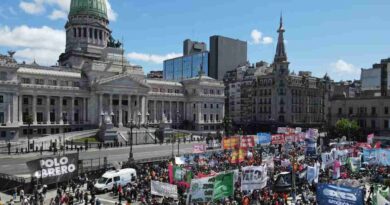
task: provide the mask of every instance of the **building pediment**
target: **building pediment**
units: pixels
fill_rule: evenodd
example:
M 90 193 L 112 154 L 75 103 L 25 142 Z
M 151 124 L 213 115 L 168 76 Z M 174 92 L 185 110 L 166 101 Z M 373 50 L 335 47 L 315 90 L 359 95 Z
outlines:
M 146 92 L 150 91 L 150 86 L 146 83 L 145 79 L 129 74 L 121 74 L 117 75 L 100 79 L 95 83 L 95 85 L 99 91 L 101 89 L 105 90 L 109 89 L 116 90 L 114 89 L 123 90 L 142 90 Z

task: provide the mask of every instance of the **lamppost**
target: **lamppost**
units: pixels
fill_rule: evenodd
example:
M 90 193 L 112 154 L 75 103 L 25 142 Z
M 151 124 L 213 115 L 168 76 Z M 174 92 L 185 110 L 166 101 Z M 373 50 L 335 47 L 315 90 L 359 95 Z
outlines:
M 141 127 L 141 116 L 142 116 L 141 112 L 138 112 L 137 116 L 138 114 L 138 121 L 139 123 L 138 124 L 140 129 Z
M 63 144 L 63 148 L 62 146 L 63 151 L 63 155 L 65 155 L 65 123 L 63 126 L 63 140 L 62 138 Z M 62 119 L 64 123 L 66 119 L 66 118 L 63 114 Z
M 129 160 L 128 159 L 129 163 L 133 162 L 134 158 L 133 157 L 133 130 L 134 124 L 133 119 L 131 119 L 129 124 L 128 126 L 130 129 L 129 137 L 130 139 L 129 138 L 130 145 Z
M 145 126 L 146 130 L 145 133 L 146 131 L 145 138 L 145 145 L 147 142 L 147 137 L 148 131 L 149 119 L 149 115 L 150 115 L 148 111 L 146 114 L 146 122 Z

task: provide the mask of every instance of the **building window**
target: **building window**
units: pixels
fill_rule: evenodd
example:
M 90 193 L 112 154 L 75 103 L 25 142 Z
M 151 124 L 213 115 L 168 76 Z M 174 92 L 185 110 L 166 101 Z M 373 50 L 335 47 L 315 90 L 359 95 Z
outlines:
M 37 98 L 37 105 L 42 105 L 43 103 L 43 102 L 42 98 Z
M 374 115 L 376 114 L 376 107 L 371 107 L 371 114 Z
M 76 28 L 73 28 L 73 36 L 76 37 L 77 37 L 76 30 Z
M 213 109 L 213 104 L 210 104 L 210 108 Z
M 371 128 L 375 128 L 376 127 L 376 123 L 375 120 L 371 120 Z
M 35 84 L 40 85 L 44 85 L 44 79 L 35 79 Z
M 387 114 L 389 113 L 389 111 L 388 107 L 385 107 L 385 109 L 384 113 Z
M 353 113 L 353 108 L 351 107 L 349 107 L 349 115 L 352 115 Z
M 22 83 L 25 84 L 31 84 L 31 79 L 27 78 L 22 78 Z
M 4 96 L 0 95 L 0 103 L 4 103 Z
M 1 138 L 5 138 L 6 136 L 6 131 L 1 131 Z
M 97 39 L 98 37 L 98 30 L 96 28 L 94 31 L 94 39 Z
M 216 104 L 216 108 L 219 109 L 219 104 Z
M 217 90 L 217 95 L 220 95 L 220 90 Z
M 99 39 L 102 40 L 103 38 L 102 30 L 99 30 Z
M 0 112 L 0 125 L 3 124 L 4 124 L 4 112 Z
M 207 120 L 207 115 L 205 113 L 203 117 L 205 118 L 203 119 L 205 123 Z
M 206 89 L 204 89 L 204 94 L 208 94 L 208 90 Z
M 78 37 L 81 37 L 82 36 L 81 32 L 82 34 L 81 29 L 82 28 L 78 28 Z
M 213 122 L 213 114 L 210 114 L 210 121 Z
M 76 81 L 77 82 L 73 82 L 73 87 L 80 87 L 80 83 Z
M 384 128 L 387 129 L 389 128 L 389 120 L 384 120 Z
M 341 115 L 342 113 L 342 108 L 338 108 L 338 114 Z
M 91 28 L 89 28 L 89 38 L 91 38 L 92 40 L 93 36 L 93 29 Z
M 172 93 L 174 91 L 172 89 L 168 89 L 168 93 Z
M 164 88 L 160 88 L 160 92 L 163 93 L 165 92 L 165 89 Z
M 68 86 L 68 84 L 69 86 L 68 81 L 61 81 L 61 86 Z
M 57 86 L 57 80 L 48 80 L 48 84 L 50 85 Z
M 83 37 L 86 38 L 87 36 L 87 28 L 83 28 Z
M 214 90 L 210 90 L 210 94 L 214 94 Z
M 219 119 L 219 114 L 216 114 L 216 120 L 218 123 Z
M 55 105 L 55 99 L 50 99 L 50 105 Z
M 68 100 L 64 99 L 62 101 L 63 106 L 66 106 L 67 105 L 67 101 Z
M 193 120 L 195 123 L 196 119 L 196 114 L 193 114 Z
M 204 108 L 207 108 L 207 104 L 204 104 Z
M 76 98 L 74 101 L 74 105 L 77 106 L 79 105 L 79 102 Z
M 26 96 L 24 99 L 23 97 L 23 103 L 24 105 L 28 105 L 29 104 L 29 100 Z

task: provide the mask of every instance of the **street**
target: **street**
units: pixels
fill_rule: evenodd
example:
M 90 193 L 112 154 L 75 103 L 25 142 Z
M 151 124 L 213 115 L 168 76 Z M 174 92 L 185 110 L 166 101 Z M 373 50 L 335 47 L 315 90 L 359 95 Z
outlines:
M 40 158 L 39 154 L 35 156 L 13 155 L 0 158 L 0 173 L 2 173 L 19 176 L 28 175 L 29 171 L 27 167 L 26 162 L 34 159 Z M 122 147 L 120 148 L 113 148 L 98 150 L 97 149 L 80 152 L 79 159 L 83 160 L 94 159 L 102 158 L 101 162 L 103 162 L 103 158 L 107 157 L 108 164 L 117 161 L 117 162 L 124 161 L 128 160 L 130 147 Z M 154 157 L 171 156 L 172 152 L 172 145 L 168 144 L 158 145 L 153 144 L 151 145 L 141 145 L 133 146 L 134 159 L 136 160 L 152 158 Z M 188 143 L 184 144 L 180 144 L 180 154 L 192 152 L 192 145 L 197 143 Z M 177 155 L 177 144 L 174 144 L 174 154 Z M 96 166 L 98 162 L 94 162 L 95 164 Z

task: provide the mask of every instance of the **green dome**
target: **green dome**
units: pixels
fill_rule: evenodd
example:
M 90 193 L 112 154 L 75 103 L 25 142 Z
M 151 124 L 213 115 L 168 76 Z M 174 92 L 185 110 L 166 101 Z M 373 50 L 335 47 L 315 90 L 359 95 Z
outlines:
M 107 10 L 106 1 L 104 0 L 71 0 L 71 4 L 70 9 L 69 16 L 80 15 L 88 15 L 106 19 L 108 19 L 107 14 Z

